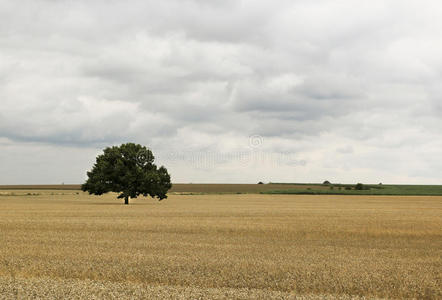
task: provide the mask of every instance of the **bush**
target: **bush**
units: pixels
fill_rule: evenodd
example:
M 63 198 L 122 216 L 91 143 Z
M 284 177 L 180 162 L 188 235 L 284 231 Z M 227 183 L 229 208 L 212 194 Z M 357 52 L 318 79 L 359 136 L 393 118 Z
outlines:
M 325 185 L 330 185 L 331 183 L 327 180 L 322 183 Z
M 361 183 L 357 183 L 355 187 L 356 190 L 363 190 L 364 189 L 364 185 Z
M 265 184 L 261 181 L 257 183 L 261 185 L 262 184 Z

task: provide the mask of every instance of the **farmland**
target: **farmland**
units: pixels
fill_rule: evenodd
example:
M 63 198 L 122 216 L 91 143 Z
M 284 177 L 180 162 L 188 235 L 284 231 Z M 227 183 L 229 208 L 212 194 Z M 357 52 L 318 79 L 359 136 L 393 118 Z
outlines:
M 219 194 L 240 193 L 257 193 L 275 190 L 291 189 L 297 189 L 304 190 L 308 188 L 321 189 L 328 189 L 328 187 L 322 187 L 317 184 L 186 184 L 174 183 L 169 193 L 189 194 L 190 193 L 198 194 L 213 193 Z M 0 185 L 0 190 L 80 190 L 82 186 L 73 184 L 65 184 L 61 185 Z
M 172 194 L 232 194 L 253 193 L 276 194 L 322 195 L 379 195 L 438 196 L 442 196 L 442 185 L 393 185 L 365 184 L 363 189 L 359 190 L 355 189 L 355 184 L 329 184 L 327 185 L 315 183 L 280 183 L 258 184 L 186 184 L 174 183 L 169 193 Z M 0 190 L 80 190 L 82 186 L 73 184 L 65 184 L 61 185 L 0 185 Z
M 211 194 L 189 195 L 198 190 L 177 190 L 162 202 L 143 198 L 131 199 L 131 205 L 125 206 L 111 194 L 98 197 L 88 195 L 77 190 L 6 190 L 0 191 L 0 298 L 110 298 L 217 298 L 260 299 L 313 298 L 387 297 L 394 298 L 414 297 L 434 299 L 441 298 L 442 240 L 442 197 L 436 196 L 306 195 L 235 194 L 234 187 L 225 187 L 220 191 Z M 236 192 L 247 192 L 245 187 Z
M 362 186 L 358 190 L 354 184 L 312 184 L 308 185 L 304 184 L 269 184 L 268 187 L 275 187 L 260 191 L 261 193 L 272 194 L 300 194 L 309 195 L 307 194 L 316 195 L 383 195 L 414 196 L 442 196 L 442 185 L 383 185 L 379 184 L 375 185 L 371 184 L 359 184 Z

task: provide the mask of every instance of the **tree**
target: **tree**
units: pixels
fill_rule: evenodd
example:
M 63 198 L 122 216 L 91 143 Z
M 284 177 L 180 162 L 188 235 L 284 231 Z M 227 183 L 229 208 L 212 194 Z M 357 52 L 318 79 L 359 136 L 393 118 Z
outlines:
M 125 198 L 125 204 L 129 204 L 129 198 L 137 198 L 139 195 L 155 197 L 161 200 L 167 198 L 167 192 L 172 186 L 169 175 L 166 168 L 162 166 L 158 168 L 154 163 L 154 157 L 151 151 L 147 148 L 138 144 L 128 143 L 117 146 L 109 147 L 103 150 L 103 154 L 99 155 L 91 171 L 87 172 L 88 179 L 82 186 L 82 191 L 87 191 L 91 194 L 100 195 L 110 192 L 120 193 L 119 199 Z
M 356 190 L 363 190 L 364 189 L 364 185 L 361 183 L 357 183 L 355 187 Z

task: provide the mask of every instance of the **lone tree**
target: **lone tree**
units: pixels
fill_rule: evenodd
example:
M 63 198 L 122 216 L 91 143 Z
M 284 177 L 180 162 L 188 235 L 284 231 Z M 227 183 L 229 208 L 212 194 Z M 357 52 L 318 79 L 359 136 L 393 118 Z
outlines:
M 169 175 L 166 168 L 162 166 L 158 168 L 154 163 L 154 157 L 151 151 L 147 148 L 138 144 L 131 143 L 105 148 L 103 153 L 96 158 L 96 162 L 91 171 L 87 172 L 88 179 L 82 186 L 82 190 L 89 192 L 89 194 L 101 195 L 105 193 L 112 192 L 120 193 L 119 198 L 125 198 L 125 204 L 129 204 L 129 198 L 136 198 L 140 195 L 147 196 L 156 197 L 160 200 L 167 198 L 166 192 L 172 187 Z

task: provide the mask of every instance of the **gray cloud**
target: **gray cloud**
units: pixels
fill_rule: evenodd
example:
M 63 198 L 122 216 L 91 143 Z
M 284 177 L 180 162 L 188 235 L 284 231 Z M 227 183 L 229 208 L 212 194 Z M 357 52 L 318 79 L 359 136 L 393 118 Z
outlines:
M 63 172 L 53 170 L 49 173 L 40 166 L 27 170 L 30 160 L 20 160 L 11 150 L 36 160 L 47 161 L 46 153 L 58 160 L 54 165 L 63 166 L 69 180 L 80 182 L 84 179 L 84 172 L 69 166 L 69 160 L 87 168 L 91 154 L 108 145 L 131 141 L 148 144 L 166 165 L 170 164 L 174 181 L 253 182 L 261 180 L 282 181 L 321 181 L 325 178 L 336 181 L 356 181 L 437 182 L 442 175 L 438 163 L 441 150 L 441 113 L 442 41 L 440 37 L 442 5 L 435 1 L 373 1 L 356 4 L 352 1 L 191 1 L 48 1 L 39 0 L 22 3 L 0 0 L 0 160 L 8 172 L 1 172 L 0 183 L 39 182 L 59 182 Z M 171 161 L 171 157 L 179 151 L 216 154 L 219 158 L 210 167 L 193 169 L 192 163 Z M 291 155 L 286 164 L 255 163 L 251 165 L 235 163 L 235 154 L 246 152 L 251 158 L 258 149 L 279 162 L 282 153 Z M 260 135 L 264 141 L 259 149 L 250 148 L 249 136 Z M 61 153 L 71 152 L 65 162 Z M 305 161 L 304 165 L 289 161 Z

